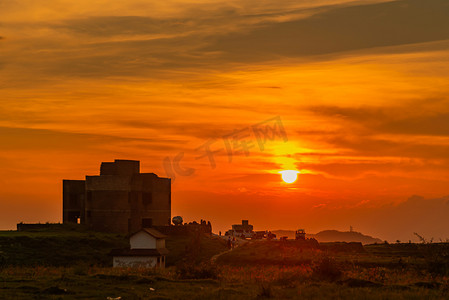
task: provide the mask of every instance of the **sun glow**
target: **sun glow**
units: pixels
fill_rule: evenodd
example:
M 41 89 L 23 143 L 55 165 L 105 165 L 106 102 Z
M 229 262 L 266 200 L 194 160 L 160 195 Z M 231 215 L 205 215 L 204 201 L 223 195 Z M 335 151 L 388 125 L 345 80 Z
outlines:
M 297 179 L 297 174 L 301 172 L 294 170 L 283 170 L 285 171 L 280 171 L 282 178 L 283 181 L 287 183 L 292 183 L 296 181 Z

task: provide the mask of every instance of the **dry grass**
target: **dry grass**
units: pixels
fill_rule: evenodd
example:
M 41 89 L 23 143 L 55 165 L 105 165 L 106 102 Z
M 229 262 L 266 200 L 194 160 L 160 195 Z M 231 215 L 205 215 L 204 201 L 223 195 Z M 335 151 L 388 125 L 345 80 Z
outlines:
M 173 262 L 178 262 L 177 267 L 173 266 L 163 270 L 129 269 L 120 269 L 83 263 L 71 264 L 67 262 L 60 266 L 39 265 L 27 266 L 28 260 L 21 266 L 11 266 L 6 263 L 0 269 L 0 299 L 103 299 L 121 297 L 125 299 L 258 299 L 262 298 L 287 299 L 436 299 L 448 298 L 449 286 L 447 244 L 419 245 L 410 244 L 388 245 L 373 245 L 365 247 L 365 251 L 340 251 L 342 247 L 329 246 L 318 248 L 298 243 L 266 242 L 248 243 L 219 257 L 214 265 L 209 264 L 210 257 L 225 249 L 219 242 L 201 237 L 193 244 L 201 247 L 189 248 L 192 240 L 185 237 L 172 239 L 169 246 L 180 250 L 174 253 Z M 105 239 L 114 240 L 115 236 L 89 236 L 93 246 Z M 62 243 L 66 240 L 66 235 L 61 235 Z M 39 234 L 28 238 L 39 239 Z M 75 234 L 81 239 L 86 239 L 83 235 Z M 59 234 L 55 234 L 50 238 L 57 239 Z

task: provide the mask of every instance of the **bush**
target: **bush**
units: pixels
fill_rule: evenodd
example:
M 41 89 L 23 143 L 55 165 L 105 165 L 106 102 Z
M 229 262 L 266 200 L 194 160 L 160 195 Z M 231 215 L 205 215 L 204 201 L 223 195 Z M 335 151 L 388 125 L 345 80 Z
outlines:
M 319 262 L 313 266 L 313 276 L 314 276 L 321 280 L 331 281 L 335 281 L 339 279 L 342 275 L 342 272 L 337 264 L 335 260 L 329 257 L 325 257 Z
M 449 275 L 449 245 L 445 244 L 427 244 L 423 245 L 424 267 L 433 277 L 438 276 L 445 276 Z
M 218 270 L 215 265 L 208 263 L 195 264 L 191 263 L 184 263 L 177 266 L 176 272 L 179 278 L 184 279 L 218 279 Z
M 0 253 L 0 269 L 6 266 L 7 262 L 6 264 L 7 261 L 3 253 L 1 251 Z
M 273 296 L 272 292 L 271 285 L 266 283 L 262 283 L 260 286 L 260 290 L 257 296 L 259 298 L 272 298 Z
M 445 276 L 449 275 L 449 264 L 448 257 L 429 257 L 431 258 L 426 257 L 425 262 L 425 267 L 430 274 L 435 277 L 436 276 Z
M 72 271 L 74 275 L 83 276 L 88 274 L 88 270 L 89 270 L 88 266 L 84 264 L 78 264 L 72 268 Z

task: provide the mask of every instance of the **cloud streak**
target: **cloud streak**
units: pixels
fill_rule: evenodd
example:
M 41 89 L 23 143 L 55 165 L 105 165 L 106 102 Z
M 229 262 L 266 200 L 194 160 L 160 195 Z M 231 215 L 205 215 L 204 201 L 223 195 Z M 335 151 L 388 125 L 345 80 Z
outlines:
M 368 206 L 376 209 L 403 201 L 414 193 L 433 200 L 447 194 L 449 158 L 448 59 L 449 39 L 448 2 L 443 0 L 359 1 L 315 0 L 278 2 L 273 0 L 223 1 L 156 1 L 133 0 L 126 2 L 49 0 L 45 6 L 29 1 L 0 1 L 2 55 L 0 59 L 0 159 L 5 167 L 0 176 L 6 187 L 0 196 L 25 203 L 38 190 L 37 200 L 47 199 L 46 206 L 60 205 L 60 178 L 80 178 L 87 173 L 97 174 L 99 162 L 118 158 L 141 159 L 144 170 L 164 176 L 163 159 L 184 152 L 183 165 L 197 170 L 190 178 L 179 176 L 174 187 L 174 211 L 190 219 L 204 219 L 199 210 L 224 224 L 237 214 L 221 218 L 220 212 L 230 205 L 263 206 L 263 210 L 250 210 L 255 224 L 264 224 L 267 210 L 274 213 L 270 224 L 297 227 L 284 216 L 314 213 L 304 224 L 311 231 L 347 225 L 344 218 L 353 214 L 354 226 L 368 226 L 363 217 L 369 214 Z M 221 140 L 222 136 L 275 116 L 281 116 L 289 142 L 272 142 L 264 151 L 238 152 L 230 163 Z M 210 139 L 218 139 L 217 167 L 212 170 L 207 158 L 197 159 L 195 149 Z M 297 182 L 288 186 L 282 183 L 277 172 L 286 168 L 296 168 L 302 171 Z M 39 212 L 42 221 L 59 219 L 59 210 L 55 214 Z M 357 218 L 355 207 L 367 209 Z M 387 228 L 383 228 L 379 236 L 388 236 Z M 11 222 L 0 225 L 10 228 Z
M 18 66 L 32 68 L 46 76 L 106 77 L 117 76 L 149 76 L 167 71 L 223 68 L 228 65 L 272 61 L 281 57 L 304 58 L 330 54 L 339 55 L 343 52 L 366 49 L 378 49 L 384 47 L 436 41 L 449 39 L 449 24 L 445 15 L 447 3 L 441 0 L 422 1 L 416 0 L 404 0 L 379 3 L 323 6 L 318 8 L 292 8 L 270 13 L 264 9 L 254 14 L 242 12 L 243 8 L 236 7 L 203 11 L 182 17 L 157 18 L 153 16 L 128 15 L 120 16 L 93 16 L 60 20 L 56 22 L 38 22 L 33 25 L 4 23 L 0 26 L 16 34 L 25 30 L 37 33 L 35 37 L 15 38 L 5 42 L 7 54 L 13 57 L 19 47 L 21 56 L 29 59 L 11 60 Z

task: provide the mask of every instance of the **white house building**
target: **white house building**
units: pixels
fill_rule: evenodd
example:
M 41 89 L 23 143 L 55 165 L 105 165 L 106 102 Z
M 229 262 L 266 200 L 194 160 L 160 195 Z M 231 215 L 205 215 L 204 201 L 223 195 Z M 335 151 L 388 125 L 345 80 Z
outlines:
M 152 228 L 144 228 L 130 236 L 130 249 L 116 249 L 111 252 L 113 259 L 113 267 L 127 267 L 150 268 L 156 267 L 165 268 L 165 255 L 169 253 L 165 246 L 165 240 L 166 236 Z

